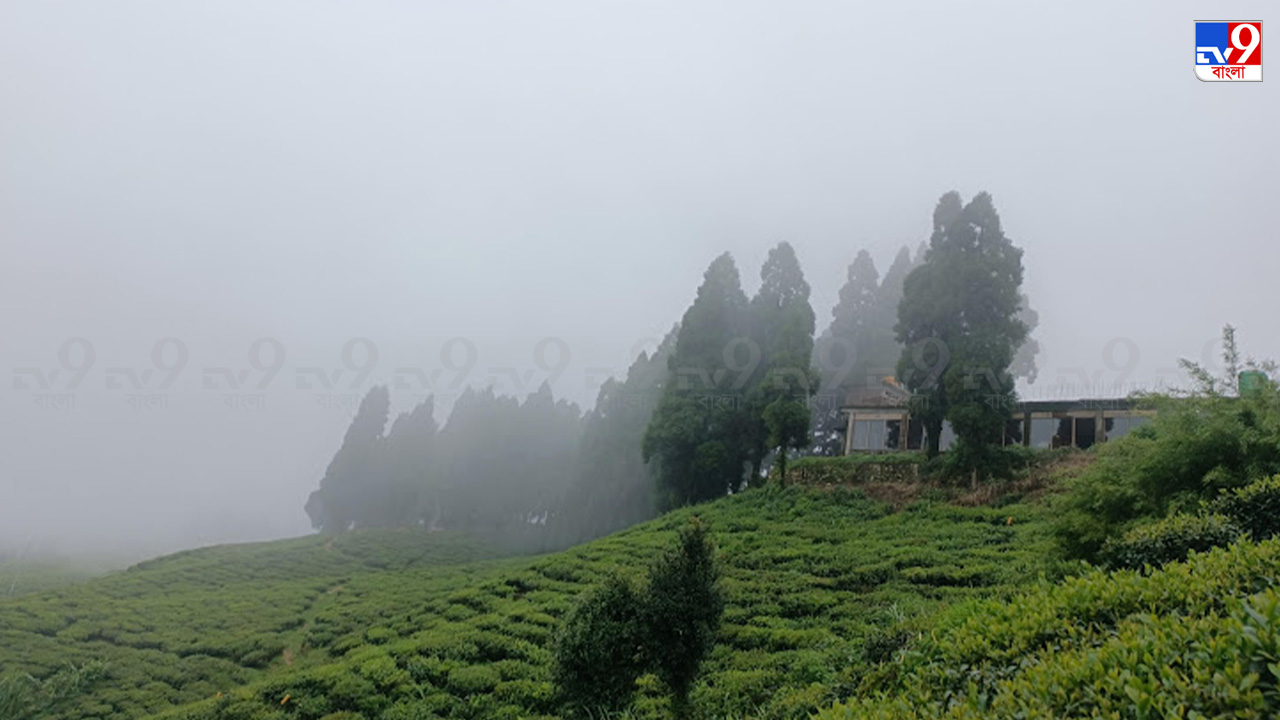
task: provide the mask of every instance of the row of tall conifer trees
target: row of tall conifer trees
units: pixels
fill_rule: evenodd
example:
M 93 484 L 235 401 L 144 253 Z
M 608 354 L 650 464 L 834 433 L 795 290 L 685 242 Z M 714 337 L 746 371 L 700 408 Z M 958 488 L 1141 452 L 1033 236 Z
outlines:
M 412 525 L 487 533 L 531 549 L 550 549 L 602 535 L 648 518 L 663 509 L 722 496 L 761 481 L 768 465 L 802 454 L 837 454 L 841 437 L 839 404 L 851 389 L 895 374 L 939 413 L 922 413 L 937 438 L 937 419 L 948 417 L 949 397 L 957 403 L 954 414 L 973 438 L 989 437 L 998 420 L 971 407 L 983 397 L 965 397 L 961 373 L 975 362 L 987 364 L 993 392 L 1011 394 L 1016 375 L 1034 380 L 1037 344 L 1028 338 L 1038 319 L 1021 290 L 1021 252 L 1004 236 L 989 196 L 981 193 L 966 206 L 950 192 L 937 203 L 930 240 L 914 253 L 903 247 L 882 279 L 865 249 L 854 257 L 828 327 L 817 337 L 809 287 L 793 247 L 784 241 L 769 251 L 755 296 L 747 298 L 734 259 L 727 252 L 712 261 L 690 307 L 657 349 L 638 355 L 624 378 L 606 380 L 590 412 L 555 397 L 547 385 L 522 400 L 470 388 L 457 401 L 443 427 L 437 427 L 431 398 L 387 426 L 390 400 L 386 387 L 376 387 L 367 394 L 306 510 L 316 528 L 330 533 L 356 527 Z M 921 349 L 939 345 L 948 347 L 948 363 L 920 373 Z

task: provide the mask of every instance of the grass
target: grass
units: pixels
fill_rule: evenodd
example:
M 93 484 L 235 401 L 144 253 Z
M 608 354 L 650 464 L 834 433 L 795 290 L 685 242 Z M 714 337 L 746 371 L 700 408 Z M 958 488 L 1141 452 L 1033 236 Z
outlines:
M 721 638 L 694 693 L 695 706 L 715 715 L 801 717 L 849 695 L 882 658 L 894 655 L 906 631 L 977 598 L 1008 597 L 1050 571 L 1047 510 L 1036 503 L 974 508 L 921 500 L 899 510 L 850 488 L 790 488 L 765 488 L 685 510 L 565 552 L 540 557 L 500 559 L 464 538 L 436 533 L 380 531 L 192 551 L 143 563 L 122 574 L 0 603 L 0 675 L 19 671 L 45 678 L 70 663 L 105 662 L 105 676 L 82 692 L 51 700 L 38 716 L 52 720 L 119 720 L 149 716 L 196 720 L 362 718 L 468 718 L 553 716 L 558 712 L 550 677 L 548 644 L 558 621 L 583 591 L 615 569 L 639 574 L 691 513 L 704 518 L 721 550 L 727 606 Z M 668 709 L 654 678 L 644 677 L 632 716 L 662 717 Z

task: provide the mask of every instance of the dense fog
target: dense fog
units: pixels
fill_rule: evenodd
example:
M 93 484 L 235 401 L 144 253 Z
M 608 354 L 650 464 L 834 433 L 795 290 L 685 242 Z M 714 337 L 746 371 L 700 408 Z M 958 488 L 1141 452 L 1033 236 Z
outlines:
M 1036 374 L 1018 381 L 1022 398 L 1114 397 L 1179 382 L 1178 357 L 1214 364 L 1222 324 L 1234 323 L 1249 354 L 1279 358 L 1273 168 L 1280 162 L 1275 85 L 1199 83 L 1192 74 L 1192 4 L 1044 4 L 654 3 L 99 3 L 84 1 L 0 6 L 0 372 L 0 551 L 90 555 L 120 562 L 199 544 L 301 535 L 314 527 L 304 507 L 342 446 L 361 401 L 377 386 L 387 387 L 387 443 L 400 414 L 432 402 L 416 419 L 449 448 L 449 411 L 465 397 L 533 409 L 493 431 L 532 433 L 564 420 L 574 459 L 563 464 L 563 488 L 582 480 L 583 446 L 609 458 L 612 445 L 575 414 L 592 410 L 604 381 L 638 374 L 685 312 L 713 259 L 731 252 L 747 296 L 755 296 L 770 250 L 787 241 L 805 273 L 819 336 L 830 325 L 851 265 L 864 249 L 881 276 L 928 240 L 942 193 L 992 193 L 1005 233 L 1023 252 L 1023 292 L 1038 315 Z M 1231 15 L 1262 16 L 1268 4 L 1244 2 Z M 494 459 L 493 477 L 520 472 Z M 619 516 L 583 534 L 637 519 Z

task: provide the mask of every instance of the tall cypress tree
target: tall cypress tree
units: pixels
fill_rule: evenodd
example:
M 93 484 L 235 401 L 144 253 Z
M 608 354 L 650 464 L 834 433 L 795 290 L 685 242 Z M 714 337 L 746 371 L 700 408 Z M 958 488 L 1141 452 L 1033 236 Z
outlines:
M 653 461 L 664 503 L 673 506 L 719 497 L 739 488 L 752 448 L 743 434 L 743 402 L 753 366 L 746 354 L 751 349 L 747 337 L 747 299 L 741 288 L 739 273 L 730 254 L 724 253 L 709 265 L 694 302 L 682 317 L 661 398 L 641 442 L 644 462 Z
M 310 495 L 305 507 L 314 528 L 327 532 L 339 532 L 347 530 L 360 519 L 367 499 L 377 481 L 378 456 L 389 413 L 389 392 L 385 386 L 374 386 L 364 397 L 338 451 L 329 465 L 318 489 Z
M 577 405 L 564 399 L 556 400 L 549 383 L 544 382 L 537 391 L 527 396 L 515 415 L 508 446 L 512 451 L 512 466 L 500 489 L 500 494 L 511 500 L 509 515 L 526 531 L 530 525 L 541 527 L 561 505 L 561 500 L 571 485 L 583 428 L 582 414 Z
M 874 335 L 880 312 L 881 297 L 878 272 L 870 255 L 866 250 L 861 250 L 849 268 L 847 281 L 841 289 L 837 305 L 832 309 L 831 336 L 842 352 L 846 353 L 846 373 L 839 384 L 843 389 L 855 384 L 864 384 L 869 355 L 874 345 Z
M 601 387 L 595 406 L 585 417 L 582 443 L 574 471 L 574 482 L 557 517 L 563 542 L 578 542 L 601 536 L 653 517 L 657 510 L 654 469 L 643 460 L 641 443 L 668 375 L 667 367 L 676 339 L 674 328 L 651 355 L 642 352 L 631 365 L 623 382 L 610 377 Z
M 907 277 L 899 313 L 898 338 L 905 344 L 898 374 L 912 391 L 925 400 L 916 410 L 929 432 L 929 453 L 936 454 L 942 419 L 949 419 L 957 435 L 956 464 L 965 469 L 992 470 L 1014 396 L 1013 378 L 1009 371 L 1015 352 L 1027 337 L 1027 327 L 1018 316 L 1021 305 L 1022 253 L 1004 234 L 989 194 L 981 193 L 962 207 L 959 194 L 952 192 L 942 196 L 934 213 L 934 229 L 924 263 Z
M 793 248 L 789 243 L 783 242 L 771 250 L 761 270 L 761 287 L 751 302 L 753 337 L 762 352 L 759 379 L 749 394 L 748 436 L 753 440 L 753 479 L 758 476 L 760 465 L 767 452 L 774 452 L 784 476 L 787 452 L 808 446 L 810 426 L 808 401 L 815 389 L 816 379 L 811 369 L 814 344 L 815 316 L 809 301 L 810 291 Z
M 903 284 L 907 275 L 923 260 L 923 251 L 914 260 L 908 247 L 904 246 L 899 250 L 889 268 L 886 272 L 880 287 L 877 291 L 876 305 L 881 317 L 877 321 L 889 325 L 890 331 L 897 320 L 896 313 L 903 294 Z
M 912 414 L 921 421 L 925 431 L 927 454 L 931 457 L 938 455 L 942 424 L 946 418 L 947 404 L 943 375 L 950 360 L 950 349 L 946 341 L 953 320 L 947 304 L 954 299 L 940 288 L 948 282 L 946 262 L 942 260 L 943 253 L 934 249 L 945 243 L 948 228 L 960 218 L 963 207 L 959 194 L 953 191 L 941 196 L 933 214 L 933 230 L 921 264 L 904 279 L 903 297 L 898 308 L 897 340 L 904 346 L 897 367 L 897 377 L 913 394 L 911 405 Z
M 832 323 L 815 343 L 815 366 L 821 374 L 820 394 L 813 406 L 814 441 L 812 452 L 821 455 L 838 455 L 843 449 L 844 418 L 839 410 L 849 393 L 856 388 L 865 387 L 893 374 L 901 349 L 894 331 L 905 278 L 915 265 L 909 249 L 902 247 L 881 282 L 872 258 L 866 250 L 860 250 L 847 272 L 847 278 L 832 313 Z
M 428 397 L 410 412 L 400 414 L 392 424 L 381 449 L 382 462 L 378 473 L 380 484 L 375 488 L 376 496 L 365 504 L 365 517 L 356 524 L 363 526 L 379 526 L 384 527 L 416 524 L 427 521 L 433 516 L 435 497 L 431 464 L 437 432 L 433 397 Z
M 831 311 L 832 321 L 815 343 L 814 354 L 815 367 L 820 376 L 820 392 L 812 410 L 813 442 L 812 453 L 820 455 L 838 455 L 842 450 L 843 420 L 840 409 L 850 390 L 865 379 L 865 360 L 870 328 L 875 316 L 879 283 L 879 274 L 869 252 L 861 249 L 847 269 L 846 281 L 839 292 L 838 301 Z
M 1028 383 L 1034 383 L 1038 375 L 1038 369 L 1036 357 L 1041 351 L 1040 343 L 1031 335 L 1039 325 L 1039 313 L 1031 307 L 1028 295 L 1024 292 L 1020 296 L 1020 306 L 1017 318 L 1022 321 L 1027 330 L 1027 337 L 1017 350 L 1010 368 L 1011 374 L 1016 378 L 1026 379 Z

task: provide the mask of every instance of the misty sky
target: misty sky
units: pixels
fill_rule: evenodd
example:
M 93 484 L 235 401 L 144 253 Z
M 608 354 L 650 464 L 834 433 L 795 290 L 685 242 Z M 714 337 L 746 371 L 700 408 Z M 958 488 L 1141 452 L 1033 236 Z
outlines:
M 302 509 L 349 423 L 348 396 L 395 379 L 398 366 L 439 370 L 442 386 L 461 375 L 442 366 L 441 348 L 453 337 L 454 369 L 475 349 L 469 381 L 524 395 L 562 365 L 552 389 L 588 407 L 605 372 L 619 373 L 682 315 L 712 257 L 730 249 L 752 293 L 768 247 L 783 239 L 797 247 L 823 328 L 850 261 L 866 247 L 884 272 L 898 247 L 926 239 L 933 205 L 944 191 L 991 191 L 1008 235 L 1025 251 L 1026 289 L 1041 317 L 1041 378 L 1023 397 L 1051 397 L 1069 383 L 1166 380 L 1177 356 L 1198 357 L 1226 321 L 1236 323 L 1249 353 L 1280 358 L 1275 205 L 1280 149 L 1280 68 L 1264 83 L 1201 83 L 1193 77 L 1193 19 L 1271 19 L 1272 2 L 1233 2 L 1228 18 L 1212 3 L 911 3 L 599 2 L 45 2 L 0 2 L 0 331 L 0 543 L 140 554 L 212 542 L 300 534 L 310 529 Z M 300 369 L 339 373 L 333 390 L 299 388 Z M 266 402 L 229 399 L 224 368 Z M 262 390 L 248 350 L 260 337 L 258 367 L 279 366 Z M 392 389 L 395 410 L 408 409 L 425 388 Z M 72 389 L 67 368 L 80 367 L 90 346 L 94 361 Z

